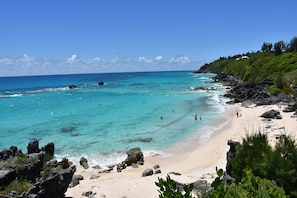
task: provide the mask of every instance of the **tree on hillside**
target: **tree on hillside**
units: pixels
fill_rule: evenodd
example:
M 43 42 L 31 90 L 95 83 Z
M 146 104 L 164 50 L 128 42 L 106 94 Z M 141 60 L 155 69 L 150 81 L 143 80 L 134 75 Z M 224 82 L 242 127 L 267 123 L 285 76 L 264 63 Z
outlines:
M 297 37 L 293 37 L 290 42 L 289 45 L 289 49 L 292 53 L 293 51 L 297 52 Z
M 270 52 L 272 49 L 272 43 L 270 43 L 264 42 L 261 49 L 262 49 L 263 52 Z
M 275 43 L 274 46 L 275 55 L 280 55 L 283 51 L 284 50 L 286 49 L 286 46 L 284 41 L 279 41 Z

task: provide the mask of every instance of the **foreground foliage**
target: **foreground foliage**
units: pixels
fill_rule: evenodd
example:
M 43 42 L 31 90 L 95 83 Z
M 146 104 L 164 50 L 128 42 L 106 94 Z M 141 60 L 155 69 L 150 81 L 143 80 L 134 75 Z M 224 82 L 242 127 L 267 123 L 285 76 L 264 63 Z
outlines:
M 297 188 L 296 190 L 297 182 L 297 146 L 295 140 L 291 137 L 283 134 L 276 144 L 274 148 L 269 145 L 267 136 L 260 133 L 260 132 L 251 136 L 247 136 L 242 143 L 237 146 L 237 151 L 235 157 L 233 157 L 231 161 L 232 167 L 232 176 L 237 180 L 235 181 L 240 182 L 245 174 L 246 174 L 244 170 L 247 169 L 251 170 L 253 174 L 259 177 L 264 178 L 275 181 L 278 186 L 282 187 L 285 191 L 287 195 L 290 195 L 290 197 L 297 197 Z
M 223 182 L 223 175 L 224 173 L 222 169 L 217 170 L 217 177 L 211 185 L 213 189 L 211 193 L 201 193 L 197 192 L 197 197 L 212 198 L 232 198 L 236 197 L 243 198 L 254 198 L 258 197 L 267 198 L 284 198 L 288 197 L 283 189 L 270 180 L 260 178 L 259 176 L 255 176 L 250 169 L 244 169 L 244 175 L 240 182 L 228 184 Z M 193 185 L 184 185 L 183 189 L 179 189 L 174 181 L 168 175 L 166 180 L 158 179 L 159 181 L 154 183 L 159 187 L 158 193 L 160 198 L 192 198 L 191 192 L 193 189 Z
M 284 190 L 276 185 L 271 181 L 266 179 L 263 179 L 257 176 L 254 176 L 251 170 L 245 169 L 244 171 L 245 175 L 242 179 L 241 182 L 229 184 L 224 185 L 223 187 L 222 183 L 223 170 L 221 169 L 217 171 L 218 176 L 216 179 L 212 184 L 212 186 L 214 189 L 213 193 L 209 196 L 212 198 L 232 198 L 236 197 L 253 198 L 261 197 L 266 198 L 270 197 L 273 198 L 285 198 L 289 196 L 286 196 Z
M 167 175 L 166 180 L 161 179 L 163 178 L 158 178 L 158 182 L 155 182 L 155 183 L 160 189 L 157 191 L 160 193 L 159 196 L 161 198 L 192 198 L 191 193 L 191 192 L 193 189 L 193 185 L 185 185 L 184 184 L 183 189 L 180 190 L 177 185 L 176 182 L 171 179 L 169 175 Z

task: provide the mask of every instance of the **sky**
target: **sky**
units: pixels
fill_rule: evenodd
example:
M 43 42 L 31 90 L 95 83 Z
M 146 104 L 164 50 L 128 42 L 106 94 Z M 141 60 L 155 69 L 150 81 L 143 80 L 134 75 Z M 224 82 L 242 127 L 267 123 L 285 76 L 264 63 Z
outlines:
M 281 40 L 288 42 L 297 35 L 297 0 L 252 0 L 248 1 L 234 0 L 210 0 L 206 1 L 198 0 L 151 0 L 147 1 L 141 0 L 52 0 L 48 1 L 32 0 L 2 0 L 0 8 L 0 76 L 46 75 L 52 74 L 93 73 L 143 71 L 160 71 L 197 70 L 203 65 L 219 58 L 261 50 L 263 42 L 274 43 Z

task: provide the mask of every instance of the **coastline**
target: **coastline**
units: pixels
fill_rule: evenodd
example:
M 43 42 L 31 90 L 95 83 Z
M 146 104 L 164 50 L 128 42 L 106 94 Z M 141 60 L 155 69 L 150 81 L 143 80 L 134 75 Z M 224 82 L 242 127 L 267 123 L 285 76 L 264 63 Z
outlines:
M 180 175 L 169 174 L 171 178 L 182 183 L 190 183 L 199 180 L 206 180 L 210 183 L 216 178 L 216 167 L 225 170 L 226 164 L 226 154 L 229 149 L 227 142 L 228 140 L 241 141 L 246 135 L 260 131 L 268 134 L 269 140 L 273 145 L 277 140 L 276 136 L 283 133 L 295 135 L 297 130 L 296 126 L 292 125 L 292 122 L 296 122 L 296 118 L 290 118 L 293 113 L 285 113 L 281 111 L 282 106 L 270 105 L 245 108 L 239 103 L 237 103 L 228 108 L 222 117 L 228 118 L 228 123 L 213 133 L 208 141 L 203 144 L 194 145 L 183 145 L 183 149 L 175 152 L 168 156 L 160 156 L 158 155 L 145 157 L 143 165 L 136 168 L 129 168 L 124 170 L 120 173 L 113 171 L 109 173 L 98 173 L 98 170 L 83 170 L 79 167 L 75 175 L 81 174 L 85 180 L 81 180 L 79 185 L 68 189 L 65 195 L 68 197 L 82 197 L 83 192 L 91 191 L 98 196 L 107 197 L 158 197 L 158 189 L 155 183 L 159 178 L 166 178 L 167 173 L 174 172 L 182 174 Z M 265 112 L 272 109 L 279 110 L 283 118 L 279 120 L 274 120 L 269 124 L 262 121 L 261 115 Z M 146 177 L 141 176 L 142 172 L 148 168 L 152 168 L 157 164 L 160 166 L 161 174 L 154 175 Z M 100 176 L 96 179 L 89 179 L 93 175 Z M 239 112 L 240 117 L 236 117 L 236 111 Z

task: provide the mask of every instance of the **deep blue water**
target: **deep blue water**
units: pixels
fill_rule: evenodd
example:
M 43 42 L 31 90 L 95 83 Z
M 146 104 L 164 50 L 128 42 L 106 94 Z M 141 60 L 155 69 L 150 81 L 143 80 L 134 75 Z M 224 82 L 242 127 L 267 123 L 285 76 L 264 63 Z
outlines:
M 49 142 L 54 142 L 56 149 L 56 157 L 63 156 L 75 160 L 85 156 L 97 163 L 107 164 L 124 156 L 127 149 L 138 146 L 146 153 L 163 151 L 190 138 L 197 138 L 202 142 L 206 140 L 217 126 L 212 125 L 225 109 L 226 100 L 222 96 L 225 91 L 223 86 L 211 82 L 212 74 L 194 74 L 188 71 L 181 72 L 147 72 L 125 73 L 91 74 L 20 77 L 0 77 L 0 131 L 1 135 L 0 150 L 4 149 L 14 145 L 25 151 L 29 141 L 35 139 L 40 140 L 40 147 Z M 214 91 L 193 91 L 193 87 L 216 87 Z M 71 84 L 78 85 L 77 89 L 68 89 Z M 97 82 L 104 82 L 104 86 L 99 86 Z M 197 120 L 193 119 L 195 114 L 199 115 Z

